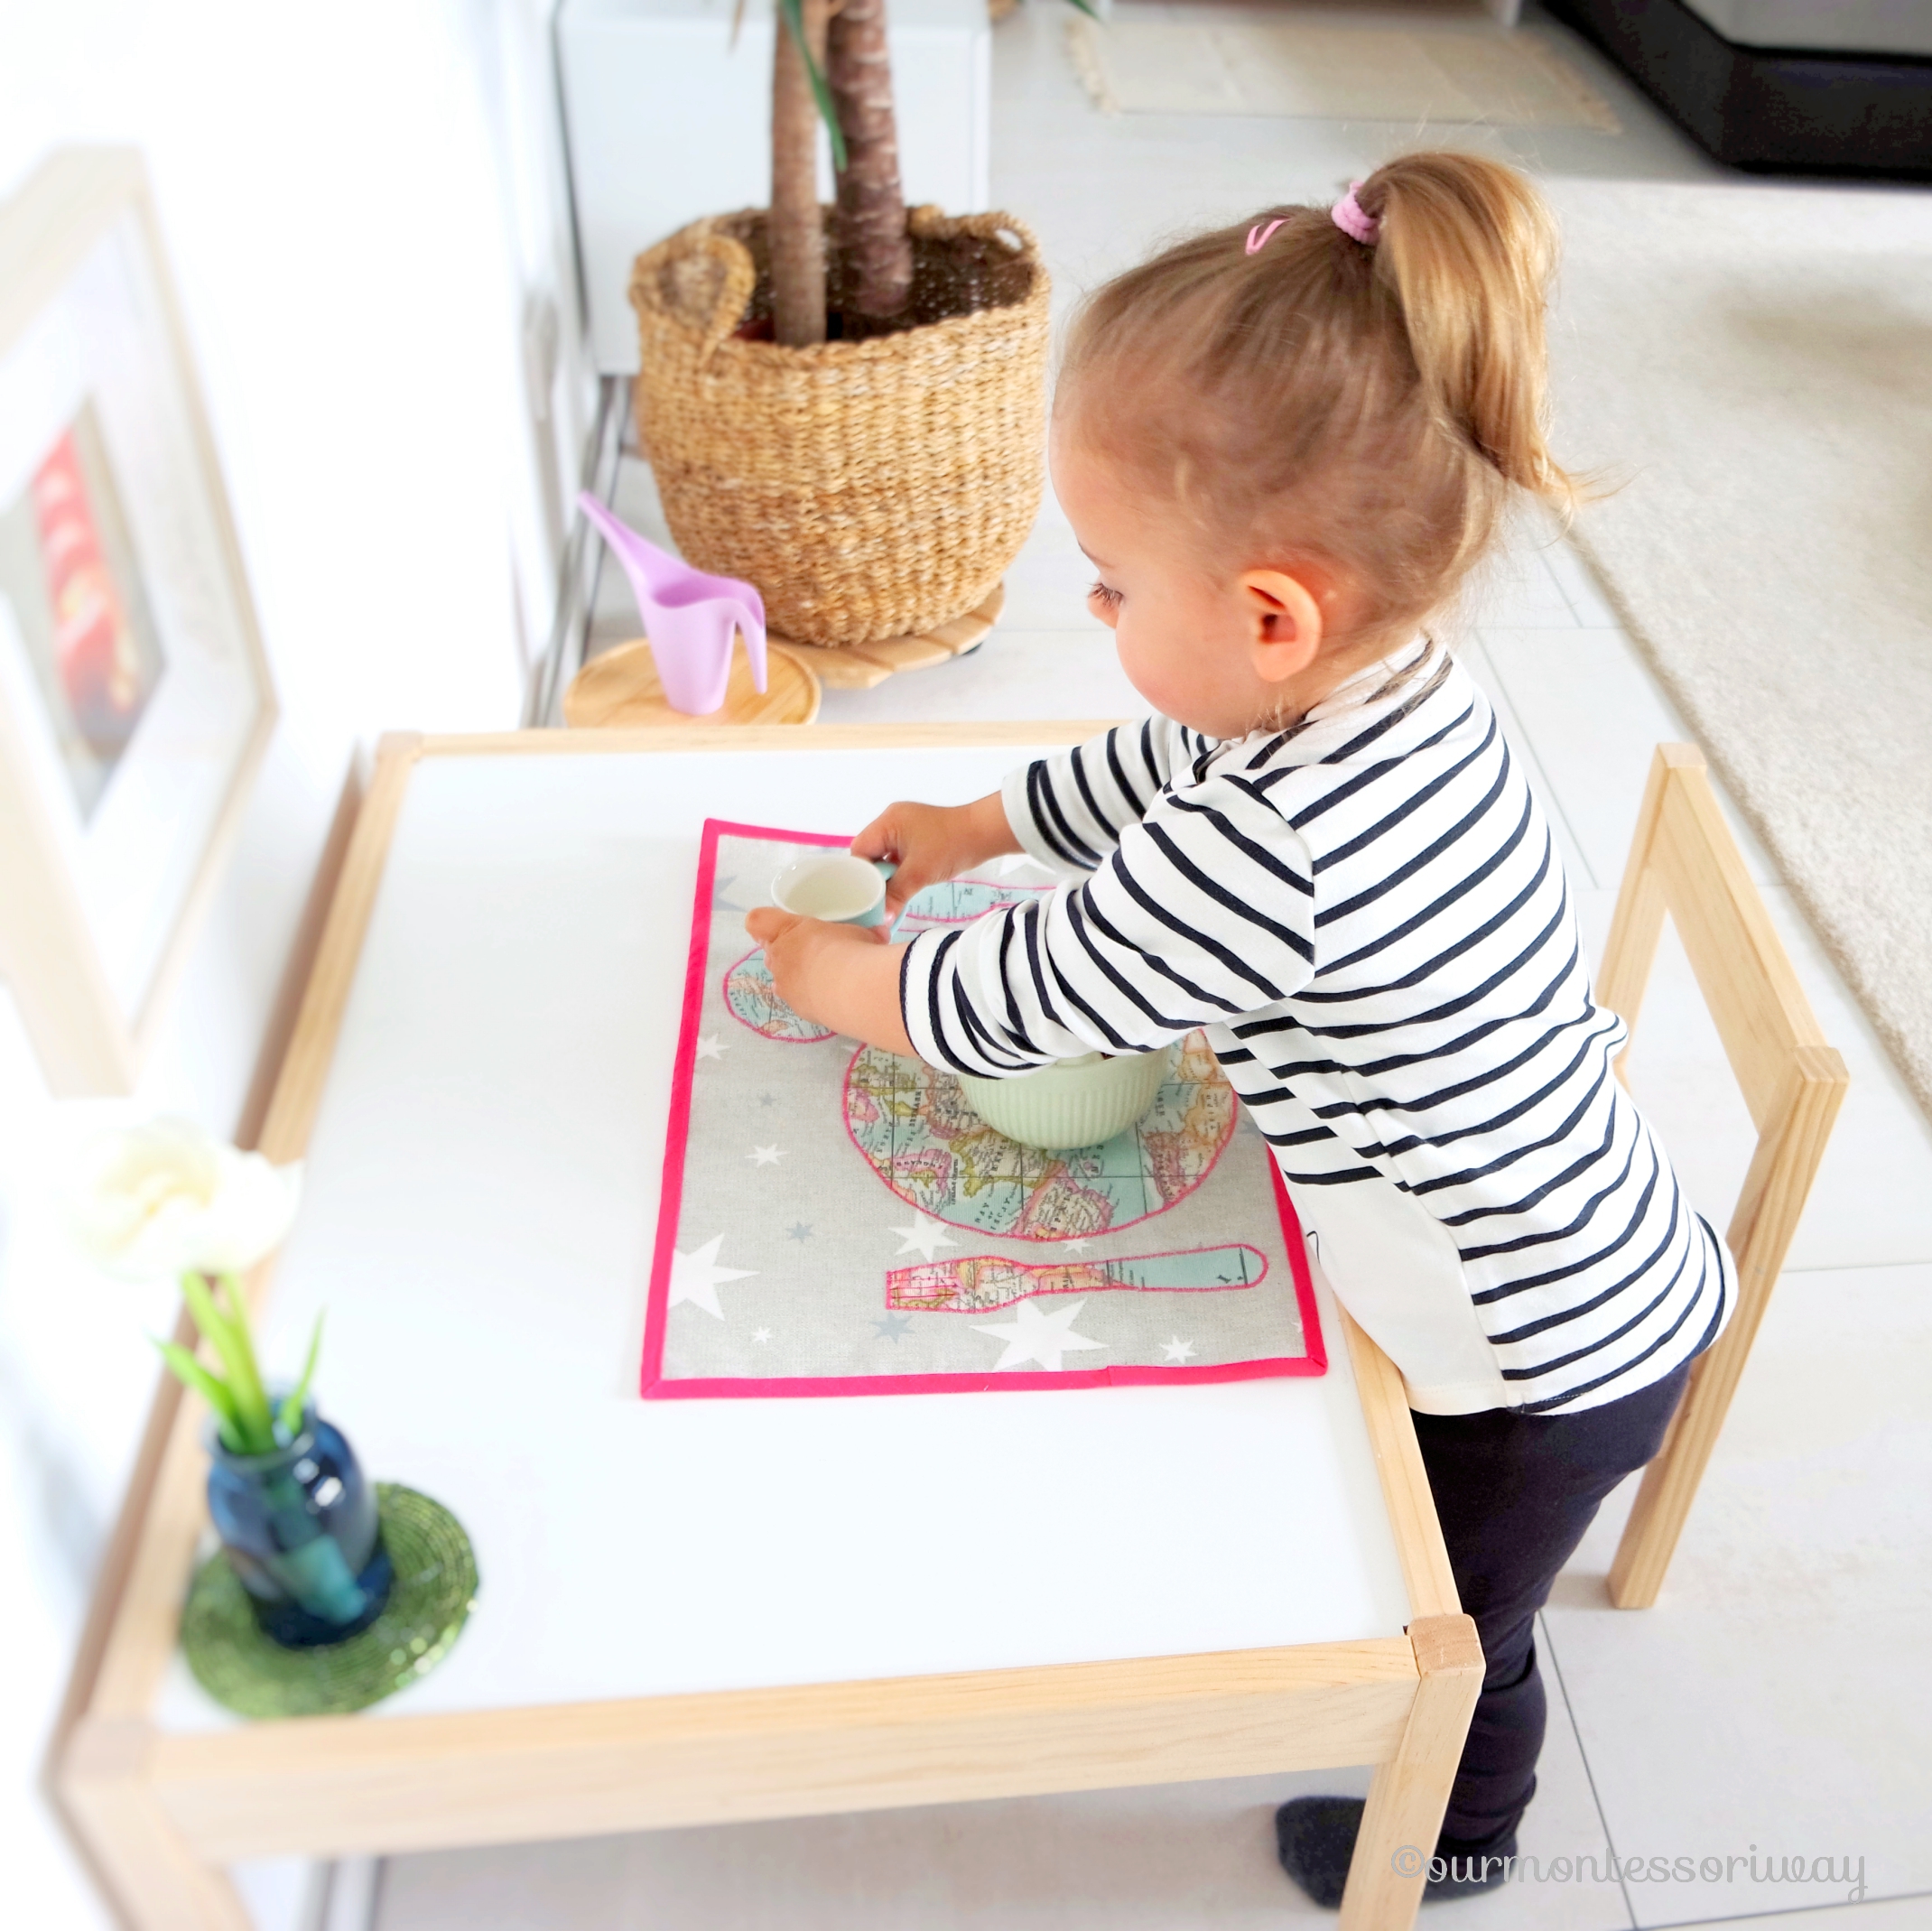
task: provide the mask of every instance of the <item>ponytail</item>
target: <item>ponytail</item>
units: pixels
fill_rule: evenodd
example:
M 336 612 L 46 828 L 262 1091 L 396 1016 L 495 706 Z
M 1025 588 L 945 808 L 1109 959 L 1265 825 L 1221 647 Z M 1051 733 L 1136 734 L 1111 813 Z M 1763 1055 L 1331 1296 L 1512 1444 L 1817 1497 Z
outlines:
M 1430 152 L 1400 158 L 1378 170 L 1359 190 L 1358 204 L 1380 224 L 1375 252 L 1376 274 L 1397 299 L 1429 412 L 1447 433 L 1463 439 L 1509 481 L 1566 515 L 1575 507 L 1576 486 L 1552 459 L 1547 446 L 1546 301 L 1558 251 L 1555 226 L 1542 197 L 1518 171 L 1476 155 Z
M 1471 154 L 1426 152 L 1389 162 L 1334 206 L 1276 205 L 1228 227 L 1189 237 L 1099 289 L 1082 307 L 1070 334 L 1055 401 L 1056 420 L 1195 524 L 1206 546 L 1229 561 L 1315 559 L 1340 568 L 1363 592 L 1362 643 L 1412 629 L 1446 602 L 1494 543 L 1519 492 L 1569 516 L 1580 492 L 1547 448 L 1546 292 L 1557 254 L 1555 226 L 1539 194 L 1516 170 Z

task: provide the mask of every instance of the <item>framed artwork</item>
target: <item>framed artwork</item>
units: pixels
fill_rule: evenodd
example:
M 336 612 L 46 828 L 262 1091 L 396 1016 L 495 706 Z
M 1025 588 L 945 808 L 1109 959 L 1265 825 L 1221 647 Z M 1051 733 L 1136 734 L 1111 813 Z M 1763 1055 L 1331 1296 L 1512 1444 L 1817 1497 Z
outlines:
M 267 666 L 139 154 L 126 149 L 80 149 L 58 153 L 0 212 L 0 968 L 53 1091 L 67 1095 L 127 1091 L 135 1082 L 232 843 L 276 714 Z

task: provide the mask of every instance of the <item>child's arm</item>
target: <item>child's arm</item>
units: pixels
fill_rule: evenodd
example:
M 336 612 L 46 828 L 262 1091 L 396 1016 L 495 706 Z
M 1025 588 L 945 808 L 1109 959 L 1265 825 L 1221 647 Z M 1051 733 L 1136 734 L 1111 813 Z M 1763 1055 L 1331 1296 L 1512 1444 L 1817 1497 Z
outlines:
M 1166 718 L 1156 716 L 1138 722 L 1119 725 L 1096 738 L 1010 771 L 1001 789 L 1006 815 L 1022 849 L 1041 864 L 1064 874 L 1089 874 L 1104 864 L 1126 831 L 1144 820 L 1169 784 L 1186 782 L 1197 759 L 1212 747 L 1212 741 Z
M 801 917 L 762 907 L 747 915 L 747 932 L 762 945 L 779 996 L 795 1013 L 872 1045 L 909 1056 L 915 1052 L 900 1016 L 899 972 L 906 947 L 881 944 L 887 927 L 868 929 Z M 1021 850 L 998 792 L 966 805 L 948 808 L 903 801 L 891 805 L 853 840 L 851 850 L 861 858 L 894 859 L 896 867 L 887 891 L 887 925 L 911 896 L 926 886 L 951 878 L 995 857 Z
M 901 1017 L 900 971 L 906 945 L 881 943 L 886 927 L 866 928 L 803 917 L 769 907 L 752 910 L 745 921 L 748 933 L 761 945 L 779 996 L 792 1010 L 835 1031 L 898 1054 L 915 1057 L 915 1049 Z
M 996 792 L 961 807 L 942 807 L 902 801 L 890 806 L 854 838 L 850 849 L 859 858 L 896 860 L 896 868 L 887 886 L 886 909 L 894 917 L 915 894 L 929 885 L 946 880 L 999 856 L 1019 853 L 1023 848 L 1011 829 L 1000 793 Z
M 1155 803 L 1170 777 L 1207 747 L 1208 741 L 1164 718 L 1119 727 L 1086 744 L 1013 771 L 1000 791 L 958 807 L 894 803 L 854 839 L 851 849 L 858 857 L 896 860 L 885 901 L 893 917 L 916 892 L 1001 855 L 1024 852 L 1063 872 L 1091 870 Z M 901 1054 L 916 1053 L 902 1012 L 902 971 L 908 946 L 881 944 L 884 933 L 802 918 L 765 907 L 747 916 L 747 932 L 762 945 L 779 995 L 794 1012 L 842 1033 Z M 1029 1040 L 1018 1050 L 1028 1062 L 1076 1054 L 1102 1043 L 1119 1051 L 1122 1042 L 1101 1022 L 1106 1040 L 1062 1037 L 1044 1048 Z M 1004 1053 L 995 1053 L 998 1070 L 1018 1070 Z M 931 1053 L 936 1063 L 958 1062 L 952 1054 Z
M 907 947 L 899 977 L 903 1023 L 920 1058 L 959 1072 L 997 1077 L 1096 1049 L 1112 1053 L 1147 1051 L 1208 1022 L 1262 1021 L 1307 984 L 1314 972 L 1316 931 L 1314 865 L 1304 837 L 1238 771 L 1163 792 L 1084 880 L 1028 903 L 997 909 L 961 927 L 923 933 Z
M 861 858 L 895 859 L 898 868 L 887 888 L 887 909 L 895 915 L 916 892 L 1000 856 L 1025 853 L 1054 870 L 1085 872 L 1096 867 L 1129 825 L 1139 822 L 1176 769 L 1207 747 L 1208 740 L 1162 717 L 1116 727 L 1096 739 L 1011 771 L 1000 790 L 959 808 L 900 802 L 889 807 L 852 840 L 851 851 Z

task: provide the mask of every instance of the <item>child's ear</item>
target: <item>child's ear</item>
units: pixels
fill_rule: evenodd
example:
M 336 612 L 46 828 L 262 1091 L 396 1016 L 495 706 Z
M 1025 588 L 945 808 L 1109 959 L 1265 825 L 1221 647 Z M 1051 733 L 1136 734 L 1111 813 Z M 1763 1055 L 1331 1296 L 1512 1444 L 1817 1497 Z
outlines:
M 1318 654 L 1325 625 L 1319 602 L 1299 578 L 1276 569 L 1258 569 L 1246 571 L 1238 579 L 1238 587 L 1248 607 L 1254 668 L 1264 682 L 1281 682 L 1307 668 Z

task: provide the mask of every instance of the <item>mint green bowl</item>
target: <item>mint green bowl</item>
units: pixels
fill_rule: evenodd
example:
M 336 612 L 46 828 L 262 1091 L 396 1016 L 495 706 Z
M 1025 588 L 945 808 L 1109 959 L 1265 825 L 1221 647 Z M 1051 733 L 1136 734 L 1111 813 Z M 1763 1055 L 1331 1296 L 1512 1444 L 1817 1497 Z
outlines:
M 1053 1063 L 1025 1074 L 997 1080 L 961 1074 L 958 1081 L 970 1104 L 989 1126 L 1021 1145 L 1045 1151 L 1064 1151 L 1101 1145 L 1138 1122 L 1149 1110 L 1170 1072 L 1174 1050 L 1171 1045 L 1147 1054 L 1110 1056 L 1094 1053 L 1073 1060 Z

